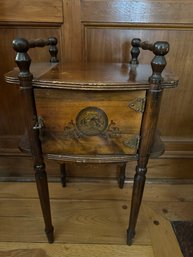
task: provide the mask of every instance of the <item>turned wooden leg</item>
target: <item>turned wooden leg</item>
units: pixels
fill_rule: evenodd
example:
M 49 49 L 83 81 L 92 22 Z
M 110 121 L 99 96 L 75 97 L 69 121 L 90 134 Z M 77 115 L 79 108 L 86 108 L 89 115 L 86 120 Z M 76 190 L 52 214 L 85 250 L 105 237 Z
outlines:
M 47 175 L 45 169 L 45 165 L 43 159 L 43 155 L 40 138 L 41 130 L 43 127 L 43 125 L 40 118 L 38 118 L 37 114 L 34 90 L 32 83 L 33 76 L 30 72 L 31 57 L 26 53 L 30 47 L 30 43 L 24 39 L 18 39 L 13 42 L 13 47 L 17 53 L 16 58 L 16 62 L 19 68 L 20 72 L 18 76 L 20 83 L 21 92 L 25 111 L 24 114 L 28 137 L 31 153 L 33 157 L 34 161 L 35 178 L 39 196 L 42 211 L 45 225 L 45 230 L 49 243 L 51 243 L 54 241 L 54 237 L 53 233 L 54 229 L 52 225 L 51 216 L 49 195 L 48 188 Z M 32 43 L 33 47 L 39 45 L 43 46 L 42 42 L 38 41 L 38 43 L 33 44 Z M 48 41 L 45 45 L 52 44 Z
M 61 179 L 61 183 L 63 187 L 66 187 L 66 181 L 67 183 L 66 178 L 66 168 L 65 163 L 61 164 L 60 163 L 60 167 Z
M 119 187 L 121 190 L 124 186 L 125 181 L 125 177 L 126 163 L 121 163 L 120 165 L 119 163 L 120 170 L 118 180 Z
M 127 244 L 130 245 L 132 244 L 132 239 L 134 238 L 135 234 L 135 229 L 137 221 L 139 211 L 143 194 L 144 187 L 146 178 L 145 173 L 146 175 L 147 169 L 145 168 L 140 168 L 138 165 L 136 168 L 136 173 L 134 179 L 133 191 L 132 195 L 131 208 L 130 214 L 129 227 L 127 231 Z
M 45 231 L 49 243 L 53 243 L 54 241 L 54 229 L 52 224 L 51 217 L 50 204 L 48 187 L 47 176 L 45 169 L 45 165 L 43 164 L 39 165 L 36 165 L 34 166 L 35 170 L 35 175 L 36 183 L 38 191 L 41 207 L 44 219 L 45 227 Z

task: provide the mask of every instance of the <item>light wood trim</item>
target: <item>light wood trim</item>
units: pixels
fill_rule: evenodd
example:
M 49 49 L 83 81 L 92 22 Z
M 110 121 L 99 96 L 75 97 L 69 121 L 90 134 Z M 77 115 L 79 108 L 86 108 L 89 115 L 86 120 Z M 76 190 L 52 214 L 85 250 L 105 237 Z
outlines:
M 142 207 L 146 217 L 148 221 L 148 226 L 152 242 L 152 244 L 154 252 L 154 256 L 159 257 L 169 257 L 173 256 L 178 257 L 183 257 L 183 255 L 181 251 L 176 237 L 173 230 L 170 222 L 155 212 L 145 204 L 143 204 Z
M 173 201 L 172 200 L 164 202 L 160 205 L 160 202 L 155 202 L 153 198 L 151 199 L 153 200 L 147 203 L 149 209 L 151 209 L 151 211 L 155 212 L 157 216 L 160 216 L 165 219 L 171 221 L 192 221 L 193 214 L 192 216 L 193 211 L 193 207 L 192 200 L 185 200 L 189 198 L 187 194 L 188 194 L 188 191 L 186 191 L 185 198 L 181 197 L 179 197 L 183 188 L 178 186 L 177 188 L 176 186 L 176 196 L 180 198 L 179 199 L 178 201 Z M 168 192 L 168 195 L 170 191 L 169 188 L 167 192 L 166 190 L 166 195 Z M 176 198 L 174 196 L 173 200 Z M 174 187 L 172 186 L 170 185 L 170 187 Z M 190 186 L 191 185 L 187 186 L 190 187 Z

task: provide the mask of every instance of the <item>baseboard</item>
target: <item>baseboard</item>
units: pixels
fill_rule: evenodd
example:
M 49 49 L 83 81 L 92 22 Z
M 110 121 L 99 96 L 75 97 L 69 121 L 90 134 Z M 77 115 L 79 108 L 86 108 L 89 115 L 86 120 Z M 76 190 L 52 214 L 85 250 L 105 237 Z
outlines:
M 193 138 L 183 138 L 177 137 L 179 138 L 169 137 L 162 137 L 162 139 L 165 145 L 165 152 L 162 157 L 163 158 L 193 158 Z

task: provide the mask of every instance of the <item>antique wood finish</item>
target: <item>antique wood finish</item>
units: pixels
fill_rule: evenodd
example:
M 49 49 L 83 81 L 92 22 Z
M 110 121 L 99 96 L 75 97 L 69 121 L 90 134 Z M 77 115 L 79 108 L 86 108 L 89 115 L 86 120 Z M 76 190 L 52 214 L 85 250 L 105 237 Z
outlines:
M 5 76 L 7 83 L 20 83 L 20 89 L 22 90 L 26 124 L 29 146 L 26 148 L 26 140 L 19 147 L 24 150 L 29 148 L 34 159 L 35 176 L 45 224 L 45 230 L 50 244 L 54 241 L 50 210 L 48 185 L 43 155 L 49 159 L 60 160 L 62 186 L 66 186 L 66 173 L 65 164 L 61 164 L 61 162 L 71 161 L 87 163 L 119 163 L 120 170 L 119 181 L 119 187 L 123 189 L 125 174 L 126 162 L 133 158 L 138 160 L 134 180 L 129 226 L 127 232 L 127 244 L 131 245 L 133 239 L 144 188 L 148 161 L 153 148 L 153 143 L 157 138 L 156 129 L 163 89 L 175 87 L 179 82 L 166 75 L 166 79 L 161 76 L 166 64 L 165 56 L 169 50 L 169 43 L 161 41 L 152 44 L 136 38 L 132 40 L 132 58 L 129 64 L 94 64 L 90 63 L 70 64 L 57 64 L 57 38 L 32 40 L 28 41 L 22 38 L 13 40 L 13 48 L 17 52 L 16 59 L 19 71 L 15 69 Z M 41 64 L 42 68 L 37 64 L 30 71 L 31 60 L 27 50 L 36 47 L 42 47 L 50 45 L 49 51 L 51 55 L 50 65 Z M 151 64 L 152 71 L 148 69 L 146 65 L 138 65 L 139 48 L 152 51 L 154 55 Z M 35 76 L 30 72 L 34 72 Z
M 173 92 L 169 90 L 164 93 L 162 101 L 163 102 L 158 123 L 162 135 L 166 144 L 166 152 L 162 159 L 156 161 L 162 165 L 167 165 L 170 161 L 173 168 L 175 159 L 179 157 L 185 168 L 187 164 L 185 158 L 192 158 L 193 154 L 192 113 L 191 109 L 192 89 L 192 61 L 193 57 L 192 46 L 193 37 L 192 8 L 192 3 L 188 0 L 171 1 L 141 0 L 131 3 L 124 0 L 113 1 L 109 0 L 97 1 L 81 0 L 59 0 L 53 1 L 49 0 L 29 1 L 14 1 L 9 0 L 1 2 L 0 15 L 0 29 L 3 39 L 0 43 L 1 54 L 0 71 L 0 85 L 1 89 L 0 100 L 1 104 L 0 113 L 1 118 L 0 129 L 1 159 L 4 164 L 4 155 L 7 155 L 7 166 L 0 170 L 6 176 L 5 170 L 9 170 L 11 155 L 25 156 L 16 151 L 18 135 L 22 135 L 24 126 L 23 111 L 21 103 L 21 96 L 16 86 L 11 88 L 5 86 L 3 75 L 14 66 L 14 60 L 11 55 L 11 42 L 15 37 L 34 38 L 47 37 L 51 35 L 59 38 L 59 58 L 71 62 L 78 62 L 85 60 L 96 62 L 128 62 L 130 43 L 132 38 L 136 37 L 145 38 L 152 42 L 158 40 L 169 41 L 172 47 L 167 59 L 169 65 L 180 78 L 180 87 Z M 39 53 L 31 49 L 30 54 L 33 59 L 42 62 L 47 61 L 49 53 L 44 49 Z M 181 169 L 173 169 L 168 172 L 168 177 L 179 178 L 189 178 L 190 174 Z M 146 53 L 139 56 L 140 63 L 148 63 L 151 57 L 151 53 Z M 26 166 L 26 173 L 21 170 L 20 177 L 31 172 L 29 166 Z M 151 177 L 158 173 L 160 177 L 167 176 L 156 171 L 149 174 Z M 18 174 L 19 167 L 18 162 L 13 164 L 13 170 L 16 169 Z M 27 159 L 23 157 L 19 161 L 26 163 Z M 81 166 L 77 171 L 76 176 L 81 172 Z M 93 173 L 93 177 L 98 177 L 97 173 Z M 59 172 L 56 168 L 55 175 Z M 75 172 L 70 174 L 75 177 Z M 113 170 L 111 176 L 115 176 Z M 10 172 L 6 172 L 8 177 Z M 9 101 L 6 100 L 9 95 Z
M 143 116 L 141 131 L 141 137 L 138 154 L 138 163 L 136 168 L 136 172 L 134 180 L 132 201 L 131 206 L 131 210 L 129 226 L 127 233 L 127 243 L 130 245 L 135 234 L 135 228 L 143 194 L 144 187 L 146 176 L 147 168 L 147 164 L 149 159 L 151 146 L 153 142 L 155 134 L 155 131 L 159 114 L 162 92 L 163 88 L 162 83 L 163 80 L 162 73 L 166 65 L 166 61 L 164 56 L 168 53 L 169 49 L 169 44 L 166 42 L 156 42 L 155 44 L 151 44 L 147 42 L 143 42 L 139 39 L 133 39 L 132 42 L 133 47 L 131 51 L 132 57 L 131 64 L 135 64 L 138 62 L 137 58 L 140 52 L 135 50 L 140 47 L 143 49 L 152 51 L 155 55 L 151 63 L 152 68 L 153 72 L 149 79 L 150 87 L 147 92 L 147 96 L 144 115 Z M 132 51 L 134 47 L 135 51 Z
M 57 48 L 56 46 L 57 42 L 57 38 L 50 38 L 47 40 L 40 40 L 28 41 L 24 39 L 13 40 L 13 47 L 17 54 L 16 58 L 16 62 L 20 70 L 18 77 L 20 81 L 20 89 L 22 90 L 23 100 L 24 105 L 26 109 L 25 114 L 25 119 L 28 136 L 30 144 L 31 152 L 34 159 L 34 165 L 36 182 L 45 224 L 45 231 L 49 242 L 52 243 L 54 239 L 53 236 L 53 228 L 51 220 L 49 197 L 47 175 L 45 170 L 45 166 L 43 158 L 41 143 L 39 137 L 38 119 L 37 114 L 35 103 L 34 94 L 32 84 L 33 75 L 30 73 L 29 69 L 31 62 L 30 56 L 26 53 L 30 48 L 37 47 L 42 47 L 47 45 L 51 45 L 49 49 L 51 56 L 50 62 L 58 62 L 56 57 L 57 53 Z
M 43 118 L 46 129 L 48 133 L 48 138 L 43 145 L 44 153 L 61 154 L 61 156 L 64 152 L 68 155 L 73 154 L 79 155 L 84 154 L 90 155 L 109 154 L 135 154 L 137 148 L 134 146 L 129 147 L 129 142 L 139 136 L 142 113 L 135 111 L 128 107 L 128 102 L 134 100 L 140 97 L 145 98 L 144 91 L 128 93 L 122 94 L 111 93 L 83 92 L 75 92 L 52 89 L 41 89 L 36 92 L 38 113 Z M 101 111 L 107 114 L 108 130 L 102 134 L 86 137 L 77 130 L 76 126 L 79 125 L 78 115 L 85 109 L 85 115 L 89 115 L 89 109 L 87 114 L 87 108 L 94 109 L 90 112 Z M 132 121 L 124 122 L 120 116 L 131 117 Z

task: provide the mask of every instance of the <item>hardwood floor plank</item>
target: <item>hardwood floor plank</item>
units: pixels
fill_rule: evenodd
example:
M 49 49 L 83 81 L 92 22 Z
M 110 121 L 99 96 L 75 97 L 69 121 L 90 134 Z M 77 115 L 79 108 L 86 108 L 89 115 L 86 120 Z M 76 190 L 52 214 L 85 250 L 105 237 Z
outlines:
M 182 257 L 182 255 L 172 228 L 170 224 L 170 220 L 188 220 L 192 219 L 193 207 L 193 188 L 191 184 L 181 185 L 155 184 L 146 184 L 142 206 L 140 211 L 134 241 L 131 247 L 126 246 L 126 231 L 128 223 L 130 208 L 130 201 L 132 186 L 127 184 L 122 191 L 115 185 L 91 183 L 69 183 L 66 188 L 62 188 L 59 183 L 50 183 L 51 206 L 53 222 L 55 229 L 55 242 L 52 246 L 48 244 L 44 231 L 44 225 L 37 193 L 35 183 L 7 183 L 0 183 L 0 256 L 13 257 L 17 256 L 22 257 L 26 256 L 31 257 L 80 257 L 93 256 L 108 257 L 112 256 L 169 257 L 173 256 L 178 257 Z
M 170 222 L 153 210 L 148 206 L 145 204 L 143 204 L 143 209 L 146 216 L 148 220 L 148 226 L 151 237 L 153 250 L 154 250 L 154 256 L 157 257 L 169 257 L 173 256 L 178 257 L 183 257 L 183 255 L 181 251 L 177 240 L 173 230 Z
M 78 257 L 91 257 L 89 256 L 96 257 L 119 257 L 117 256 L 126 257 L 154 257 L 152 247 L 150 246 L 144 246 L 134 245 L 130 247 L 126 245 L 121 246 L 119 245 L 99 245 L 91 244 L 93 245 L 85 244 L 80 245 L 78 244 L 57 244 L 55 243 L 51 245 L 50 244 L 38 243 L 0 243 L 0 257 L 11 257 L 15 256 L 24 257 L 28 256 L 29 257 Z
M 119 244 L 126 245 L 126 230 L 128 226 L 130 203 L 129 201 L 106 201 L 94 200 L 90 201 L 86 200 L 82 201 L 73 200 L 59 200 L 51 200 L 52 217 L 55 230 L 55 234 L 56 242 L 75 243 L 94 243 Z M 0 241 L 37 242 L 47 242 L 43 231 L 43 221 L 38 199 L 16 199 L 7 201 L 7 199 L 0 199 Z M 138 222 L 135 244 L 151 245 L 151 243 L 146 224 L 141 212 Z M 18 231 L 20 232 L 18 236 Z
M 60 183 L 55 183 L 51 182 L 53 183 L 49 183 L 50 195 L 51 199 L 90 200 L 130 200 L 132 192 L 132 184 L 126 184 L 123 190 L 119 189 L 116 184 L 99 183 L 68 183 L 67 187 L 63 188 Z M 172 185 L 168 184 L 146 184 L 144 194 L 144 201 L 150 201 L 161 202 L 159 201 L 172 202 L 193 201 L 193 185 L 191 184 Z M 0 182 L 0 198 L 7 198 L 11 199 L 15 198 L 26 199 L 30 198 L 33 199 L 38 197 L 35 182 Z
M 161 203 L 155 202 L 146 202 L 146 205 L 158 213 L 166 219 L 170 220 L 171 221 L 189 221 L 193 220 L 193 202 L 184 202 L 184 199 L 183 202 L 159 202 Z

